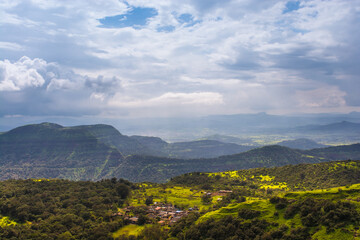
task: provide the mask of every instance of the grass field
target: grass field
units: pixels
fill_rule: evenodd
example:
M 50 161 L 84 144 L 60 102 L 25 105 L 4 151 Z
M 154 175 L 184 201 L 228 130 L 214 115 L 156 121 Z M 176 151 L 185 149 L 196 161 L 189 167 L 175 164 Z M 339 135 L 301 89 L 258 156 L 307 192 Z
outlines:
M 132 235 L 134 236 L 138 236 L 145 227 L 146 225 L 141 226 L 133 224 L 129 224 L 131 225 L 127 225 L 121 228 L 112 234 L 114 238 L 118 238 L 123 235 L 128 236 Z
M 203 222 L 211 218 L 215 219 L 219 219 L 229 215 L 236 217 L 240 209 L 248 209 L 262 212 L 259 218 L 281 225 L 285 225 L 292 228 L 301 227 L 301 222 L 300 215 L 296 214 L 292 219 L 284 219 L 284 213 L 285 209 L 276 209 L 275 204 L 271 204 L 268 199 L 252 198 L 242 203 L 233 203 L 214 211 L 209 212 L 200 217 L 197 221 L 197 223 Z M 304 191 L 283 193 L 282 196 L 288 199 L 303 199 L 309 197 L 317 199 L 327 199 L 337 201 L 350 201 L 356 205 L 359 211 L 360 209 L 360 184 L 355 184 L 350 186 L 317 190 L 311 191 Z M 335 231 L 327 232 L 325 227 L 321 225 L 320 229 L 314 227 L 310 231 L 315 234 L 313 235 L 312 239 L 337 239 L 341 240 L 360 239 L 360 233 L 356 226 L 352 225 L 349 225 L 340 229 L 336 229 Z M 250 221 L 249 219 L 244 221 Z
M 152 196 L 154 202 L 170 203 L 179 207 L 180 208 L 184 209 L 197 206 L 200 210 L 200 211 L 208 209 L 211 206 L 205 205 L 201 202 L 201 197 L 204 193 L 204 190 L 200 190 L 192 189 L 188 187 L 174 186 L 169 186 L 163 187 L 158 185 L 152 184 L 141 184 L 139 189 L 133 191 L 132 196 L 130 200 L 130 205 L 135 206 L 144 205 L 147 196 Z M 214 197 L 213 201 L 215 202 L 216 200 Z

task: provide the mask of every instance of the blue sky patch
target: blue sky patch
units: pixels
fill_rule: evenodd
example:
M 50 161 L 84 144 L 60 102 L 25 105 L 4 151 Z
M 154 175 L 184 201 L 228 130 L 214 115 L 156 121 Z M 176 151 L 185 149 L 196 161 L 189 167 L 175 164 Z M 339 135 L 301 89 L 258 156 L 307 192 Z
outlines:
M 157 28 L 158 33 L 159 32 L 173 32 L 175 30 L 175 26 L 169 25 L 165 26 L 164 26 Z
M 157 15 L 158 15 L 158 12 L 153 8 L 147 8 L 135 7 L 125 14 L 118 15 L 106 17 L 98 20 L 101 24 L 100 27 L 107 28 L 116 28 L 133 27 L 137 28 L 146 25 L 148 19 Z
M 181 24 L 185 24 L 186 27 L 190 27 L 195 25 L 196 24 L 202 22 L 199 20 L 194 20 L 194 18 L 191 14 L 185 13 L 186 14 L 182 14 L 177 18 L 178 20 Z
M 283 11 L 283 13 L 286 13 L 298 10 L 300 7 L 300 1 L 290 1 L 286 3 L 286 7 Z
M 296 33 L 300 33 L 304 34 L 309 32 L 311 31 L 301 29 L 293 28 L 292 27 L 292 31 Z

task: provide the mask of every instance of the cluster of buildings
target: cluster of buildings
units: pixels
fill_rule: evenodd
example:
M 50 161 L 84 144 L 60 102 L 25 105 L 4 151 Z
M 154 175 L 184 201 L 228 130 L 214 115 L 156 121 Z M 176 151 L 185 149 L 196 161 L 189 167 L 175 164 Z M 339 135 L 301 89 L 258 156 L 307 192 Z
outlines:
M 153 222 L 155 221 L 160 224 L 163 225 L 172 225 L 178 221 L 183 217 L 189 214 L 189 212 L 193 211 L 197 211 L 200 210 L 196 207 L 192 208 L 190 208 L 187 210 L 181 210 L 177 208 L 175 208 L 172 204 L 156 203 L 156 201 L 153 205 L 149 206 L 146 207 L 146 215 L 149 220 Z M 115 216 L 123 216 L 126 221 L 127 219 L 130 223 L 137 224 L 139 220 L 139 216 L 131 216 L 134 209 L 133 205 L 125 208 L 120 212 L 113 215 Z
M 198 207 L 190 208 L 186 210 L 181 210 L 169 203 L 159 203 L 155 202 L 152 206 L 146 206 L 145 214 L 144 214 L 147 218 L 147 222 L 156 222 L 162 225 L 167 225 L 171 226 L 178 221 L 183 217 L 189 214 L 189 212 L 198 211 Z M 126 220 L 133 224 L 139 224 L 139 213 L 138 215 L 134 213 L 135 207 L 133 206 L 129 206 L 122 209 L 118 212 L 113 214 L 113 216 L 122 216 Z M 217 196 L 221 197 L 226 195 L 232 192 L 231 190 L 221 190 L 212 193 L 210 192 L 204 192 L 205 195 L 212 196 Z M 217 199 L 221 201 L 221 198 Z

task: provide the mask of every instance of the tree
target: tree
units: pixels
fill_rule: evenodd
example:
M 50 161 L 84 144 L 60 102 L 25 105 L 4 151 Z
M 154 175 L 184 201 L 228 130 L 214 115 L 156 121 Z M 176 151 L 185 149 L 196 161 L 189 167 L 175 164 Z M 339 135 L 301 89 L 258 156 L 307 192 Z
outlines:
M 213 201 L 212 200 L 211 194 L 204 194 L 201 198 L 202 203 L 205 204 L 209 204 Z
M 158 225 L 150 225 L 152 226 L 145 227 L 141 233 L 139 237 L 140 239 L 149 240 L 159 240 L 166 239 L 167 237 L 167 233 L 161 229 L 162 228 Z
M 130 191 L 129 187 L 123 183 L 121 183 L 117 185 L 116 190 L 117 193 L 120 198 L 124 199 L 129 195 Z
M 138 218 L 138 223 L 139 225 L 143 225 L 149 220 L 147 216 L 143 214 L 140 214 Z
M 152 204 L 153 204 L 153 197 L 151 196 L 147 196 L 145 202 L 146 205 L 148 206 Z

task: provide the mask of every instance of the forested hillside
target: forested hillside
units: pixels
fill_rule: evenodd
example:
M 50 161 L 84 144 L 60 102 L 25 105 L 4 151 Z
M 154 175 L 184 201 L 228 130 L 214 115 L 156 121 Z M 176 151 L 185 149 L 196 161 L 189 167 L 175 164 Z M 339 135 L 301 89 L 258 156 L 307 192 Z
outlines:
M 133 239 L 155 239 L 159 240 L 204 239 L 226 240 L 235 239 L 341 239 L 348 240 L 359 239 L 360 209 L 360 161 L 352 161 L 348 160 L 315 164 L 305 164 L 212 173 L 191 173 L 175 177 L 171 181 L 164 184 L 148 183 L 133 184 L 125 180 L 113 178 L 96 182 L 40 179 L 16 180 L 0 181 L 0 239 L 7 239 Z
M 112 168 L 118 166 L 123 160 L 122 154 L 114 148 L 107 145 L 101 142 L 92 134 L 88 131 L 78 128 L 65 128 L 59 125 L 47 123 L 30 125 L 17 128 L 0 135 L 0 179 L 15 178 L 36 178 L 40 177 L 49 178 L 64 178 L 81 180 L 94 179 L 100 179 L 110 172 Z
M 300 149 L 307 150 L 317 148 L 323 148 L 328 146 L 321 144 L 320 144 L 312 140 L 304 138 L 299 138 L 301 139 L 290 140 L 282 141 L 276 144 L 283 146 L 296 149 Z
M 0 183 L 0 194 L 1 198 L 0 203 L 0 239 L 6 239 L 111 239 L 111 233 L 124 225 L 123 220 L 119 219 L 113 219 L 112 215 L 123 203 L 129 195 L 131 190 L 132 184 L 123 180 L 114 179 L 97 182 L 82 181 L 76 182 L 64 180 L 31 179 L 25 180 L 8 180 Z
M 262 167 L 269 167 L 282 166 L 291 164 L 310 163 L 318 163 L 332 160 L 355 159 L 360 159 L 360 144 L 354 144 L 354 145 L 324 148 L 302 151 L 304 150 L 297 150 L 275 145 L 262 147 L 238 154 L 209 159 L 197 159 L 189 160 L 173 159 L 143 156 L 132 156 L 125 159 L 123 164 L 114 171 L 115 176 L 121 176 L 132 181 L 141 181 L 164 182 L 172 177 L 189 172 L 212 172 L 243 169 Z
M 303 164 L 272 168 L 264 168 L 212 173 L 191 173 L 176 177 L 166 184 L 141 184 L 139 189 L 133 191 L 131 204 L 139 207 L 146 204 L 150 198 L 153 202 L 168 202 L 185 209 L 195 209 L 199 207 L 199 211 L 188 211 L 187 215 L 174 224 L 170 224 L 170 229 L 162 228 L 155 224 L 143 226 L 126 226 L 115 232 L 113 236 L 119 239 L 179 239 L 293 239 L 305 240 L 310 239 L 359 239 L 360 209 L 359 201 L 360 197 L 360 161 L 338 161 L 315 164 Z

